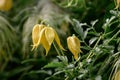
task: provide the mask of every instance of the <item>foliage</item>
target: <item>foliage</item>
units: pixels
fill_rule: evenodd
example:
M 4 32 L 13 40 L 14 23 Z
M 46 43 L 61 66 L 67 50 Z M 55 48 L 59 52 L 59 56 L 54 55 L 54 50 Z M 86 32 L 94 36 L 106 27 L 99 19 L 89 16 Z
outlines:
M 0 13 L 0 80 L 27 80 L 25 79 L 33 80 L 111 80 L 118 79 L 120 68 L 120 13 L 118 5 L 113 5 L 116 4 L 116 0 L 109 0 L 111 1 L 103 0 L 48 0 L 13 0 L 13 7 L 8 12 L 2 11 Z M 52 32 L 54 29 L 60 38 L 61 43 L 65 49 L 65 51 L 62 51 L 52 37 L 52 44 L 50 45 L 50 49 L 47 56 L 45 55 L 46 51 L 45 52 L 44 46 L 39 45 L 35 50 L 31 51 L 32 47 L 32 30 L 35 24 L 41 24 L 52 27 Z M 80 54 L 77 53 L 72 54 L 70 49 L 67 45 L 72 43 L 67 43 L 67 38 L 74 34 L 78 39 L 77 44 L 80 39 Z M 75 54 L 80 58 L 73 59 Z M 47 32 L 45 36 L 51 35 L 52 34 Z M 47 26 L 46 30 L 49 29 Z M 47 40 L 49 43 L 49 38 Z

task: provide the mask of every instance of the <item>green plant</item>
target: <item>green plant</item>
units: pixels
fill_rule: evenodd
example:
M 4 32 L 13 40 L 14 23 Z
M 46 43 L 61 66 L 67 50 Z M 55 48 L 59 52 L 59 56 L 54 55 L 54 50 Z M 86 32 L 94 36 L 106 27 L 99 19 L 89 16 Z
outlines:
M 10 11 L 6 12 L 0 12 L 0 80 L 27 80 L 25 79 L 33 80 L 111 80 L 118 79 L 120 67 L 120 15 L 119 6 L 116 2 L 116 0 L 110 0 L 111 1 L 103 0 L 13 0 L 13 6 Z M 32 30 L 35 24 L 42 24 L 47 26 L 40 35 L 41 36 L 40 41 L 34 42 L 32 43 Z M 55 34 L 59 34 L 58 35 L 60 39 L 55 41 L 54 39 L 56 39 Z M 38 30 L 38 34 L 33 36 L 39 36 L 40 30 L 39 32 L 38 28 L 34 31 Z M 61 49 L 61 43 L 65 50 Z M 31 51 L 34 44 L 35 49 Z M 46 48 L 46 42 L 48 42 L 48 46 Z M 46 51 L 48 52 L 46 57 L 45 55 Z M 113 9 L 117 6 L 117 9 Z M 34 43 L 38 43 L 37 46 Z M 67 44 L 71 44 L 68 47 Z M 115 5 L 114 6 L 114 1 L 115 1 Z M 74 33 L 74 37 L 72 36 Z M 67 37 L 71 36 L 70 38 Z M 52 38 L 49 37 L 52 36 Z
M 49 76 L 50 77 L 45 78 L 45 80 L 57 79 L 59 80 L 61 77 L 66 80 L 80 79 L 94 79 L 107 80 L 115 73 L 111 71 L 116 67 L 116 69 L 119 65 L 119 57 L 116 55 L 119 55 L 120 54 L 119 49 L 120 42 L 119 37 L 120 32 L 119 21 L 119 14 L 113 14 L 110 18 L 106 19 L 106 22 L 102 25 L 101 29 L 104 29 L 100 32 L 98 32 L 98 31 L 95 27 L 98 21 L 99 20 L 92 21 L 90 26 L 86 23 L 81 23 L 75 19 L 73 19 L 73 28 L 78 36 L 81 40 L 82 45 L 81 48 L 83 52 L 83 54 L 80 54 L 79 60 L 75 61 L 72 58 L 72 63 L 71 61 L 70 63 L 66 55 L 59 55 L 58 58 L 61 61 L 56 62 L 52 61 L 54 62 L 49 63 L 43 67 L 43 70 L 47 68 L 49 69 L 53 68 L 55 70 L 54 73 Z M 112 10 L 111 12 L 117 13 L 119 11 L 114 11 Z M 82 28 L 87 27 L 84 29 Z M 70 53 L 65 53 L 68 54 Z M 117 58 L 115 57 L 117 56 Z

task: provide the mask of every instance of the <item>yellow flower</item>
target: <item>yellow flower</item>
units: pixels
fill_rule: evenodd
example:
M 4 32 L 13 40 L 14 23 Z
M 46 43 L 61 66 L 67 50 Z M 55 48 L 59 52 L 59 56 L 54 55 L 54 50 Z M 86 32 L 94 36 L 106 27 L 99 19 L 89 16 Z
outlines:
M 36 24 L 33 28 L 32 32 L 32 36 L 33 46 L 32 50 L 37 47 L 38 47 L 39 43 L 38 42 L 40 35 L 41 30 L 46 26 L 42 25 Z
M 114 9 L 118 9 L 120 4 L 120 0 L 116 0 L 116 8 Z
M 77 60 L 80 52 L 81 52 L 80 47 L 80 40 L 74 35 L 72 36 L 71 36 L 67 38 L 67 42 L 68 48 L 74 56 L 75 60 Z
M 42 44 L 46 51 L 46 54 L 47 56 L 49 49 L 50 51 L 51 45 L 53 42 L 55 40 L 59 47 L 63 50 L 64 50 L 64 49 L 61 44 L 60 41 L 60 40 L 56 32 L 52 27 L 48 27 L 44 25 L 36 24 L 33 29 L 32 34 L 33 47 L 32 50 L 36 47 L 37 47 L 41 44 Z
M 115 75 L 115 76 L 114 80 L 120 80 L 120 69 Z
M 0 10 L 5 11 L 7 11 L 11 9 L 13 1 L 12 3 L 12 0 L 0 0 Z

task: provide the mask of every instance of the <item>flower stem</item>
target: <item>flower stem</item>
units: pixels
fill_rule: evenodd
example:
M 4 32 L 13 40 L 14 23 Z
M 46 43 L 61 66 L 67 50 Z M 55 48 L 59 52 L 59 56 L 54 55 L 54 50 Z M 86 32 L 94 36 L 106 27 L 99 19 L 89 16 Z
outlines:
M 104 44 L 107 44 L 114 38 L 120 33 L 120 29 L 113 37 L 109 39 L 109 41 Z
M 100 41 L 102 37 L 103 36 L 100 36 L 92 50 L 91 49 L 90 53 L 87 58 L 88 59 L 94 55 L 95 54 L 91 51 L 94 50 Z
M 66 66 L 67 64 L 67 62 L 64 54 L 62 50 L 59 51 L 56 46 L 54 42 L 53 43 L 53 47 L 54 45 L 55 49 L 60 57 L 60 59 Z M 61 52 L 61 53 L 60 54 L 60 52 Z
M 61 56 L 61 55 L 54 42 L 53 41 L 53 45 L 59 56 Z

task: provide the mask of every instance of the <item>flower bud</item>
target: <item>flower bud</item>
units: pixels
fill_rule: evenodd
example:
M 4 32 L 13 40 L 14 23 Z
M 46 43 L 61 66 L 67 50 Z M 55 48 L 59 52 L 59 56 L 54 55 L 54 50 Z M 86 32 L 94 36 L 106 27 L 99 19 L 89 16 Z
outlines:
M 72 36 L 67 38 L 67 42 L 68 48 L 74 56 L 75 60 L 77 60 L 80 52 L 81 52 L 80 47 L 80 40 L 74 35 Z
M 115 76 L 114 80 L 120 80 L 120 69 L 115 75 Z
M 114 9 L 118 9 L 120 5 L 120 0 L 116 0 L 116 8 Z
M 9 11 L 11 9 L 12 5 L 12 0 L 0 0 L 0 10 L 5 11 Z

